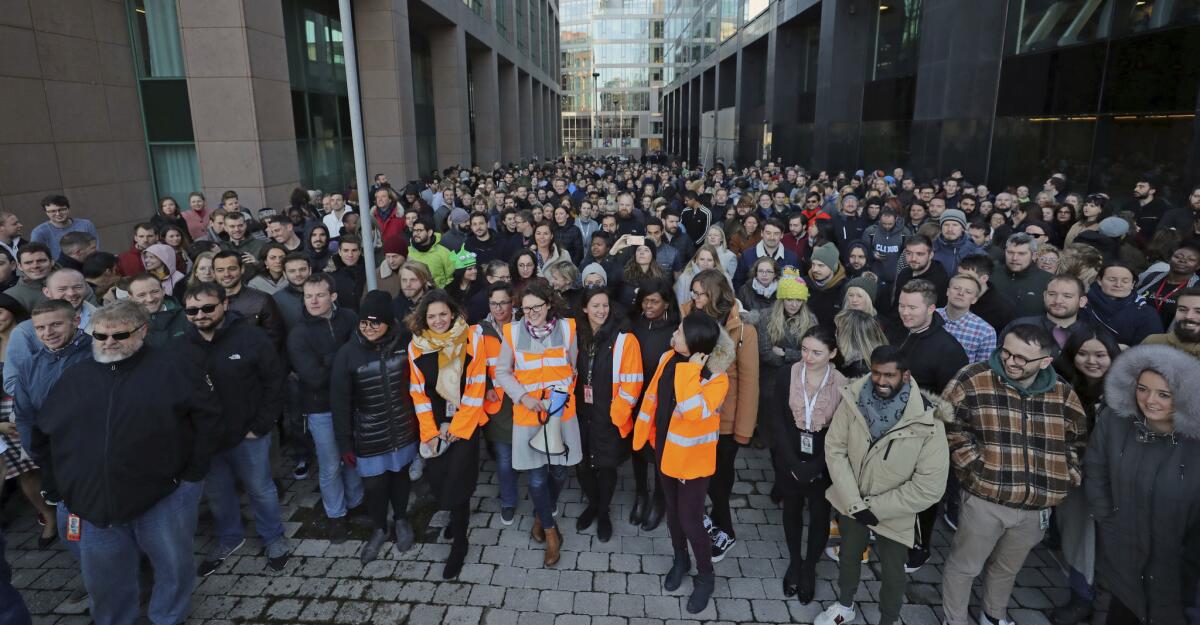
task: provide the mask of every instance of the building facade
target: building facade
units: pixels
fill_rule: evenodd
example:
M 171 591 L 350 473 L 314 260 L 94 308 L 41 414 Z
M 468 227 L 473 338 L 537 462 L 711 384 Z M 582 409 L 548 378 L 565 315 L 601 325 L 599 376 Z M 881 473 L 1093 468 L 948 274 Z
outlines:
M 601 155 L 625 154 L 631 156 L 662 150 L 664 125 L 661 99 L 666 59 L 665 17 L 670 0 L 561 0 L 561 62 L 563 101 L 562 125 L 563 147 L 568 152 Z
M 285 206 L 293 187 L 345 190 L 355 180 L 341 23 L 336 0 L 17 0 L 0 4 L 0 149 L 0 209 L 18 214 L 29 228 L 45 219 L 38 201 L 49 193 L 65 193 L 80 214 L 96 222 L 106 243 L 127 238 L 129 226 L 153 215 L 158 197 L 170 195 L 186 208 L 188 192 L 200 190 L 214 206 L 223 190 L 236 190 L 247 207 Z M 559 153 L 558 12 L 556 0 L 352 0 L 369 175 L 381 172 L 400 183 L 454 165 L 491 165 Z
M 1078 188 L 1125 193 L 1139 177 L 1154 176 L 1175 202 L 1200 180 L 1200 63 L 1200 3 L 1166 0 L 774 0 L 680 0 L 667 19 L 668 56 L 687 68 L 666 74 L 666 151 L 693 162 L 711 163 L 716 158 L 746 163 L 765 156 L 824 170 L 890 169 L 900 165 L 923 180 L 961 169 L 968 178 L 995 185 L 1042 181 L 1049 171 L 1064 171 Z

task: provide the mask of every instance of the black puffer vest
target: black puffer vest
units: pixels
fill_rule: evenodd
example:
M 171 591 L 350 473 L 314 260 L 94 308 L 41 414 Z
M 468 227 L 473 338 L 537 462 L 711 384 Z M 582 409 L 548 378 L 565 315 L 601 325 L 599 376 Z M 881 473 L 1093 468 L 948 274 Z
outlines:
M 355 338 L 362 349 L 352 356 L 349 361 L 353 388 L 353 432 L 355 453 L 359 456 L 379 455 L 416 442 L 418 437 L 415 413 L 409 390 L 410 376 L 407 352 L 397 334 L 379 346 L 367 344 L 360 335 Z

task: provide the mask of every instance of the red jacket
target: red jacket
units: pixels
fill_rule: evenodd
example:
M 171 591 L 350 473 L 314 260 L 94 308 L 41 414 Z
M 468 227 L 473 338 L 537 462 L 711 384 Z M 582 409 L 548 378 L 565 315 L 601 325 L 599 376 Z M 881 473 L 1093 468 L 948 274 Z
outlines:
M 389 248 L 389 242 L 393 241 L 395 246 L 402 250 L 401 253 L 407 256 L 406 222 L 401 208 L 398 203 L 393 203 L 392 210 L 387 219 L 381 219 L 377 208 L 372 208 L 371 213 L 374 218 L 375 223 L 380 232 L 380 240 L 385 248 Z
M 135 244 L 131 244 L 130 249 L 118 255 L 118 270 L 124 276 L 131 277 L 146 272 L 142 258 L 142 250 L 137 249 Z

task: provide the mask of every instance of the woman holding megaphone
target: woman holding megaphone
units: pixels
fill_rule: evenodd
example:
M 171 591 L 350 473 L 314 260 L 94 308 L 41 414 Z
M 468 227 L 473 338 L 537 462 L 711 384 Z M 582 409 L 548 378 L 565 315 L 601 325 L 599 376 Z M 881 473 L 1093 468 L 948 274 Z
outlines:
M 478 354 L 479 345 L 474 342 L 462 309 L 444 290 L 436 289 L 426 294 L 406 320 L 412 335 L 408 350 L 410 378 L 409 390 L 419 426 L 420 452 L 427 462 L 425 473 L 431 481 L 431 488 L 440 508 L 450 511 L 449 532 L 452 546 L 442 574 L 445 580 L 457 577 L 462 568 L 468 547 L 467 536 L 471 498 L 478 480 L 480 436 L 476 435 L 477 429 L 488 421 L 482 403 L 486 390 L 486 357 Z
M 567 479 L 567 467 L 578 464 L 582 458 L 582 446 L 573 393 L 576 381 L 577 338 L 574 320 L 568 318 L 563 300 L 544 278 L 533 278 L 520 291 L 520 317 L 502 328 L 503 339 L 495 370 L 496 381 L 507 395 L 514 398 L 513 417 L 512 466 L 517 471 L 531 471 L 529 488 L 536 515 L 531 534 L 535 541 L 547 543 L 543 564 L 553 567 L 559 560 L 562 538 L 555 524 L 558 496 Z

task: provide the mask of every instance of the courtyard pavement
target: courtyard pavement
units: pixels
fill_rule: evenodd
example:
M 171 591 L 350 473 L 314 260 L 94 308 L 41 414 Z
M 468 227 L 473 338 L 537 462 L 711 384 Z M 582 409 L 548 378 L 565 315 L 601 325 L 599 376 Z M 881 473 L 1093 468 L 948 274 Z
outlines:
M 578 534 L 574 520 L 583 508 L 581 492 L 574 480 L 561 495 L 564 543 L 561 561 L 553 570 L 542 567 L 542 547 L 529 538 L 532 508 L 523 481 L 516 523 L 506 527 L 501 523 L 492 461 L 486 461 L 473 506 L 467 562 L 458 580 L 446 582 L 439 577 L 450 546 L 439 538 L 445 513 L 434 514 L 422 487 L 415 488 L 411 514 L 420 541 L 409 551 L 398 555 L 388 543 L 380 559 L 364 567 L 356 556 L 370 528 L 355 526 L 352 539 L 336 546 L 324 538 L 315 466 L 308 480 L 281 479 L 286 534 L 293 538 L 294 556 L 282 573 L 270 572 L 256 536 L 213 575 L 197 583 L 189 624 L 266 623 L 407 623 L 411 625 L 688 625 L 696 623 L 808 623 L 835 598 L 836 563 L 824 558 L 818 566 L 817 600 L 807 605 L 783 597 L 780 579 L 787 565 L 780 508 L 769 499 L 772 472 L 767 451 L 746 447 L 737 459 L 738 477 L 733 501 L 738 543 L 717 567 L 714 599 L 701 615 L 688 615 L 684 607 L 692 582 L 688 581 L 674 594 L 662 591 L 662 575 L 670 568 L 672 551 L 664 523 L 653 532 L 643 532 L 626 522 L 634 488 L 627 462 L 613 503 L 614 535 L 606 544 L 596 539 L 593 528 Z M 68 614 L 63 600 L 82 584 L 73 561 L 59 544 L 48 550 L 36 549 L 38 529 L 29 506 L 17 493 L 6 506 L 8 558 L 14 569 L 14 581 L 34 614 L 35 625 L 87 625 L 87 614 Z M 1048 625 L 1049 608 L 1066 600 L 1065 578 L 1053 554 L 1042 546 L 1032 553 L 1018 578 L 1008 617 L 1019 625 Z M 910 577 L 902 618 L 905 625 L 938 625 L 941 621 L 940 579 L 951 531 L 939 522 L 931 562 Z M 878 622 L 876 562 L 873 554 L 858 593 L 859 616 L 851 625 Z M 203 511 L 196 546 L 198 557 L 208 551 L 212 537 L 211 521 Z M 972 615 L 978 610 L 978 582 Z

